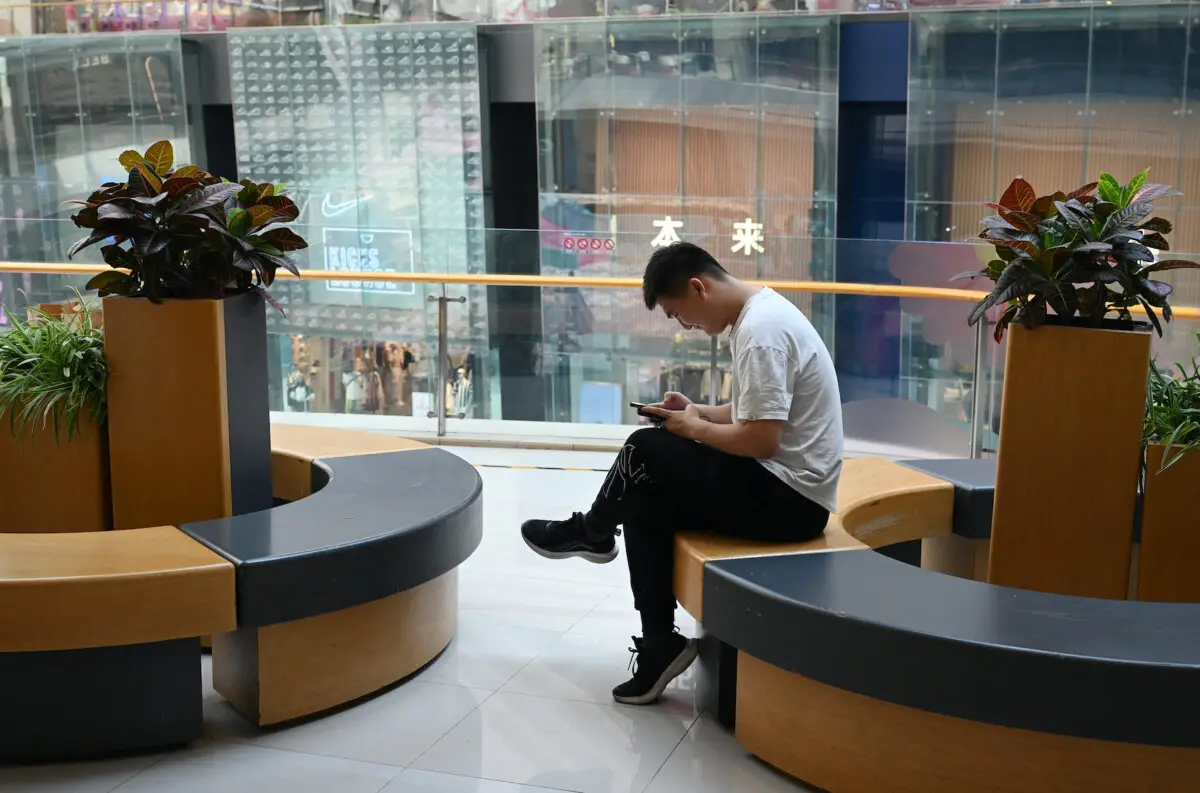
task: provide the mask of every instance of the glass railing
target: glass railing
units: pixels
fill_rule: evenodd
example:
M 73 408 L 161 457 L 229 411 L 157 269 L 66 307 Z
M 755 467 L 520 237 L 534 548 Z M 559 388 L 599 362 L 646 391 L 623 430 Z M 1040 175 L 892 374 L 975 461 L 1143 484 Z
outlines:
M 698 402 L 728 401 L 730 353 L 724 337 L 715 341 L 646 310 L 637 285 L 656 236 L 642 233 L 382 228 L 363 224 L 348 230 L 300 227 L 314 246 L 297 259 L 307 277 L 277 280 L 271 291 L 287 313 L 269 312 L 271 405 L 281 421 L 337 425 L 421 435 L 439 434 L 580 443 L 617 441 L 639 420 L 627 403 L 653 401 L 665 390 L 679 390 Z M 849 451 L 903 457 L 966 457 L 995 448 L 1005 348 L 966 324 L 972 298 L 948 282 L 955 273 L 977 268 L 989 250 L 972 244 L 847 240 L 764 235 L 748 256 L 732 234 L 686 237 L 710 249 L 736 276 L 769 282 L 807 313 L 833 353 L 842 394 Z M 60 301 L 88 275 L 39 272 L 39 265 L 9 262 L 0 268 L 0 304 L 14 312 L 31 303 Z M 1188 361 L 1199 354 L 1200 311 L 1182 309 L 1154 350 L 1161 362 Z M 40 223 L 40 239 L 75 239 L 74 228 Z M 1195 284 L 1180 283 L 1180 294 L 1195 293 Z
M 184 31 L 216 31 L 245 27 L 310 26 L 314 25 L 463 21 L 483 23 L 513 23 L 601 17 L 638 18 L 671 15 L 776 14 L 913 12 L 959 8 L 981 9 L 1013 6 L 1060 5 L 1056 0 L 203 0 L 140 2 L 75 2 L 71 0 L 57 0 L 52 2 L 4 4 L 0 9 L 0 36 L 177 30 Z M 1080 0 L 1072 5 L 1147 5 L 1149 0 Z

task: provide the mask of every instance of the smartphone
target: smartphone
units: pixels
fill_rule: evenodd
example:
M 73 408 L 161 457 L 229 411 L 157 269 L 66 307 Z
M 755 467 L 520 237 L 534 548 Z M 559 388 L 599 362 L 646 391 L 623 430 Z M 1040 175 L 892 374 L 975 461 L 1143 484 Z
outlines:
M 652 414 L 646 413 L 644 410 L 647 404 L 636 402 L 630 402 L 629 405 L 637 410 L 638 415 L 647 419 L 656 424 L 660 424 L 665 421 L 662 417 Z

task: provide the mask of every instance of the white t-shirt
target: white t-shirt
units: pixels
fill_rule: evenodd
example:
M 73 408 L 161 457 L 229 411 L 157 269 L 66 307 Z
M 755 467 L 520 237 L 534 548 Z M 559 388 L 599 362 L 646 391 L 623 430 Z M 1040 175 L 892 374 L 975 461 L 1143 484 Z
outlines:
M 733 417 L 735 421 L 775 420 L 785 422 L 777 455 L 760 463 L 801 495 L 835 513 L 837 509 L 837 492 L 844 451 L 840 395 L 833 362 L 824 343 L 807 317 L 788 300 L 767 287 L 748 300 L 729 334 L 733 361 Z

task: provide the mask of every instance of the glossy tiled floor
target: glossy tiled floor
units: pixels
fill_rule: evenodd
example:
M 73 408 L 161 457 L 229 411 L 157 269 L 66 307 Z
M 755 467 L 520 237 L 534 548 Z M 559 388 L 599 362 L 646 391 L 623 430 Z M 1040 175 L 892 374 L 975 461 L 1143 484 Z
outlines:
M 567 791 L 582 793 L 792 793 L 808 790 L 748 757 L 720 727 L 697 714 L 692 675 L 677 680 L 661 705 L 643 709 L 612 705 L 609 690 L 627 675 L 629 635 L 638 632 L 623 561 L 601 567 L 578 561 L 550 562 L 531 554 L 518 537 L 519 522 L 536 515 L 559 516 L 587 506 L 604 476 L 594 472 L 481 468 L 485 489 L 485 536 L 482 546 L 461 571 L 461 616 L 459 636 L 443 656 L 413 680 L 365 703 L 319 720 L 271 732 L 256 731 L 210 688 L 208 659 L 204 667 L 206 739 L 181 752 L 98 763 L 0 769 L 0 792 L 32 793 L 536 793 Z M 450 450 L 478 464 L 605 468 L 612 455 L 575 452 L 519 451 L 490 448 Z M 681 630 L 696 628 L 680 610 Z

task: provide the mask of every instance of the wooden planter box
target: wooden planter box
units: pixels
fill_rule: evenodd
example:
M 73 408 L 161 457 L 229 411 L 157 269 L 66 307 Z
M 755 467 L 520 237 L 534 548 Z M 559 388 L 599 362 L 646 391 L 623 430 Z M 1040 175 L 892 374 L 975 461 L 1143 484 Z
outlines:
M 73 301 L 65 303 L 40 304 L 35 308 L 51 316 L 72 318 L 81 321 L 85 316 L 89 317 L 92 327 L 103 330 L 104 322 L 104 313 L 102 307 L 89 310 L 84 309 L 79 303 Z M 43 319 L 32 310 L 27 310 L 27 317 L 30 324 L 37 324 Z
M 1014 323 L 1009 336 L 1001 418 L 988 579 L 993 584 L 1079 596 L 1124 599 L 1128 593 L 1133 526 L 1141 455 L 1141 436 L 1151 344 L 1149 331 L 1047 325 L 1032 331 Z
M 265 303 L 258 295 L 246 294 L 220 300 L 169 300 L 158 306 L 144 299 L 110 297 L 104 300 L 105 350 L 110 370 L 108 389 L 110 452 L 115 527 L 119 529 L 181 524 L 264 510 L 273 506 L 272 487 Z
M 107 429 L 83 417 L 73 440 L 67 441 L 65 431 L 57 443 L 52 430 L 38 431 L 32 436 L 26 431 L 17 439 L 12 436 L 6 415 L 0 422 L 0 506 L 4 517 L 2 531 L 6 533 L 48 533 L 100 531 L 112 528 Z
M 1164 472 L 1159 472 L 1166 447 L 1152 443 L 1147 450 L 1147 466 L 1142 518 L 1141 545 L 1137 568 L 1137 600 L 1200 603 L 1200 519 L 1197 515 L 1196 495 L 1200 487 L 1200 452 L 1187 452 Z

